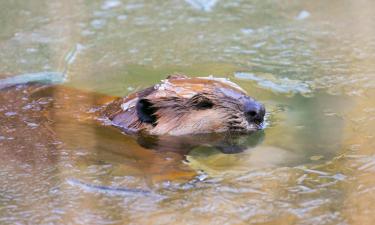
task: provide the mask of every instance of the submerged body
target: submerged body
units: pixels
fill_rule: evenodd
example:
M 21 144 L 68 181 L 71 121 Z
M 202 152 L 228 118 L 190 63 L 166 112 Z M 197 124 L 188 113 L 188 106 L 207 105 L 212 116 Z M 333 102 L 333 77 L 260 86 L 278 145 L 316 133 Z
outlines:
M 260 128 L 264 113 L 263 106 L 247 96 L 241 88 L 234 84 L 225 80 L 216 80 L 205 78 L 188 78 L 181 76 L 173 76 L 162 83 L 123 98 L 113 97 L 74 89 L 58 85 L 49 85 L 33 83 L 15 85 L 0 89 L 0 136 L 1 140 L 0 145 L 2 160 L 13 160 L 35 164 L 57 164 L 62 153 L 71 149 L 72 153 L 80 149 L 97 152 L 107 161 L 119 161 L 143 176 L 149 176 L 152 181 L 161 180 L 191 179 L 197 174 L 186 165 L 181 162 L 190 151 L 198 146 L 212 146 L 224 153 L 234 153 L 242 151 L 262 140 L 262 134 L 252 143 L 239 144 L 233 135 L 226 135 L 228 131 L 250 132 Z M 112 126 L 119 128 L 129 135 L 124 135 Z M 113 154 L 120 157 L 113 158 Z M 209 133 L 222 133 L 209 135 Z M 197 135 L 204 133 L 208 135 Z

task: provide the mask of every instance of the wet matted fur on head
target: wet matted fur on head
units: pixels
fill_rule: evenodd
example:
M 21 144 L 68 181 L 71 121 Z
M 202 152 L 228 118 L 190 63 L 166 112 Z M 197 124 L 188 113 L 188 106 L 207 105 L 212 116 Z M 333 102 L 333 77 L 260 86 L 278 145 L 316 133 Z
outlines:
M 106 106 L 103 114 L 111 121 L 112 125 L 120 128 L 127 133 L 144 133 L 154 135 L 170 135 L 174 136 L 205 133 L 219 133 L 231 131 L 245 133 L 261 129 L 265 113 L 265 109 L 263 105 L 252 98 L 240 87 L 236 84 L 224 78 L 205 77 L 191 78 L 184 75 L 171 75 L 160 83 L 153 86 L 132 94 L 124 98 L 119 98 Z

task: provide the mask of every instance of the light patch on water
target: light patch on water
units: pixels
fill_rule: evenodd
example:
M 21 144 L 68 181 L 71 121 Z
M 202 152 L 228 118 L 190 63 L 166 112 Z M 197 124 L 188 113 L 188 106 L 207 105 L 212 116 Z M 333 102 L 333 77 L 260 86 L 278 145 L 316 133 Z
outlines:
M 254 48 L 259 48 L 267 44 L 265 43 L 267 42 L 261 41 L 263 42 L 259 42 L 253 45 Z
M 330 174 L 326 172 L 313 169 L 308 169 L 302 166 L 300 167 L 295 167 L 302 170 L 307 173 L 317 174 L 318 175 L 325 176 L 329 176 Z
M 95 32 L 90 30 L 82 30 L 81 35 L 84 36 L 90 36 L 94 34 L 95 34 Z
M 113 17 L 113 13 L 109 11 L 94 11 L 93 14 L 95 17 L 108 18 Z
M 127 4 L 125 8 L 127 10 L 134 10 L 138 9 L 143 8 L 144 5 L 141 3 L 129 3 L 131 4 Z
M 241 32 L 246 35 L 250 35 L 250 34 L 254 33 L 254 29 L 248 28 L 244 28 L 240 30 L 242 31 Z
M 44 44 L 48 44 L 52 42 L 57 42 L 61 41 L 62 37 L 58 38 L 51 38 L 51 37 L 39 32 L 34 32 L 30 33 L 24 32 L 19 32 L 14 34 L 14 40 L 21 42 L 19 43 L 25 42 L 26 39 L 29 42 L 40 43 Z
M 212 11 L 215 6 L 218 2 L 218 0 L 185 0 L 185 2 L 186 2 L 194 8 L 205 12 L 209 12 Z
M 310 17 L 310 13 L 307 11 L 303 10 L 299 12 L 299 13 L 296 17 L 297 20 L 302 20 L 306 19 Z
M 255 75 L 256 74 L 245 72 L 236 72 L 234 75 L 236 78 L 250 80 L 257 82 L 257 84 L 261 87 L 272 90 L 273 91 L 279 93 L 294 93 L 307 94 L 312 92 L 309 85 L 305 82 L 297 80 L 293 80 L 288 78 L 284 78 L 278 79 L 272 75 L 267 74 L 267 78 L 260 77 Z
M 38 124 L 31 122 L 29 122 L 25 121 L 25 123 L 26 123 L 28 127 L 33 128 L 35 128 L 39 126 Z
M 127 19 L 127 15 L 119 15 L 118 17 L 117 15 L 117 20 L 122 21 L 126 20 Z
M 106 20 L 102 19 L 94 19 L 96 20 L 92 20 L 90 24 L 91 24 L 92 27 L 96 29 L 100 29 L 104 27 L 106 24 Z
M 110 9 L 115 8 L 121 5 L 121 2 L 117 0 L 108 0 L 106 1 L 102 4 L 101 9 L 106 10 Z
M 34 53 L 38 51 L 38 49 L 34 48 L 28 48 L 27 47 L 26 52 L 30 53 Z
M 375 156 L 373 155 L 371 156 L 365 157 L 365 158 L 361 160 L 364 162 L 359 168 L 358 166 L 358 170 L 365 171 L 369 171 L 367 172 L 371 171 L 371 172 L 375 171 Z
M 11 112 L 13 111 L 4 113 L 5 116 L 10 117 L 17 115 L 17 113 L 15 112 Z

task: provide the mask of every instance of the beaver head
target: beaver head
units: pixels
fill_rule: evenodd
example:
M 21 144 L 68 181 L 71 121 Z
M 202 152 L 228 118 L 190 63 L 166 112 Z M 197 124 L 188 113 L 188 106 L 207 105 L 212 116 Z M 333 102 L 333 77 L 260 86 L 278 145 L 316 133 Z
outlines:
M 183 75 L 171 75 L 160 83 L 146 89 L 123 98 L 118 99 L 106 106 L 104 114 L 111 120 L 111 124 L 120 128 L 127 133 L 136 133 L 143 132 L 153 135 L 183 135 L 204 133 L 237 132 L 249 132 L 261 129 L 265 113 L 265 109 L 263 105 L 247 95 L 245 91 L 233 82 L 223 78 L 204 77 L 196 78 L 189 78 Z

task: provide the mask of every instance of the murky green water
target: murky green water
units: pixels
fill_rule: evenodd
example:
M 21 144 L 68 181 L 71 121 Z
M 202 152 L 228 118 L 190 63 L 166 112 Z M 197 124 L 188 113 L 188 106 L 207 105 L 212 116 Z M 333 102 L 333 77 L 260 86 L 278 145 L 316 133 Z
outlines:
M 374 153 L 375 101 L 375 4 L 372 0 L 350 1 L 233 1 L 216 0 L 156 1 L 88 1 L 4 0 L 0 4 L 0 78 L 22 75 L 27 78 L 51 74 L 65 78 L 65 87 L 111 95 L 121 96 L 156 83 L 170 73 L 179 72 L 195 76 L 214 75 L 220 77 L 228 77 L 266 105 L 268 112 L 265 132 L 244 138 L 249 149 L 236 154 L 225 154 L 213 148 L 200 146 L 189 151 L 186 156 L 169 151 L 157 151 L 140 147 L 137 142 L 114 129 L 85 122 L 70 111 L 69 106 L 83 105 L 92 100 L 65 99 L 55 105 L 55 114 L 46 121 L 38 120 L 38 110 L 20 95 L 14 101 L 8 97 L 13 95 L 2 91 L 0 110 L 0 224 L 263 224 L 373 224 L 375 220 L 375 160 Z M 147 194 L 126 192 L 116 189 L 101 191 L 93 185 L 148 190 Z M 60 93 L 57 88 L 56 98 L 64 99 Z

